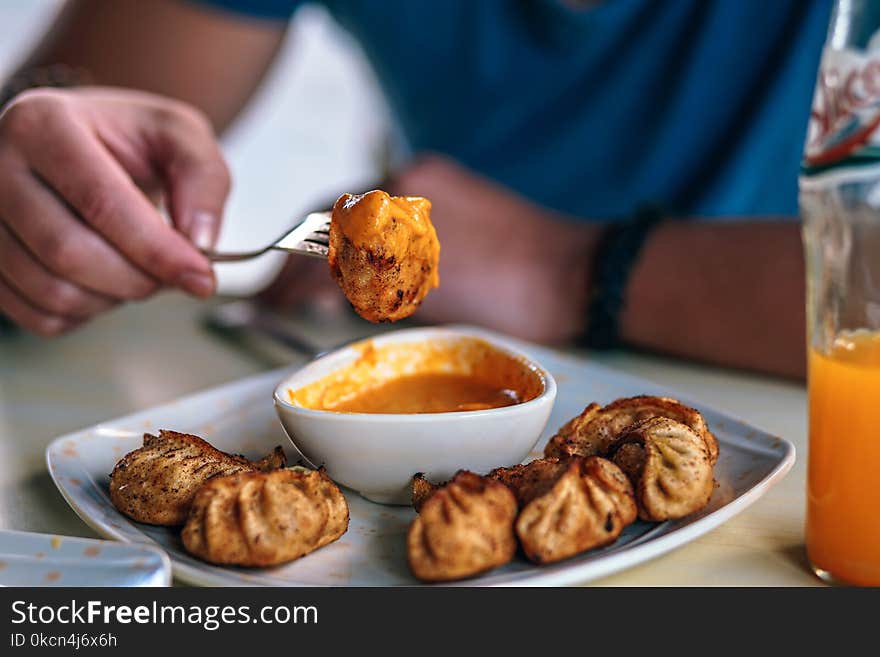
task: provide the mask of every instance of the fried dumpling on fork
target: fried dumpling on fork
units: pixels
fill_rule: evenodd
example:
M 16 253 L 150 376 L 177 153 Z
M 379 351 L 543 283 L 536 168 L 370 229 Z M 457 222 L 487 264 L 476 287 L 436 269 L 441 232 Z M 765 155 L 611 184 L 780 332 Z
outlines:
M 714 489 L 713 465 L 704 441 L 691 427 L 668 418 L 654 417 L 643 421 L 629 428 L 621 437 L 612 459 L 628 476 L 634 487 L 639 516 L 642 520 L 659 521 L 680 518 L 699 510 L 707 505 Z
M 654 417 L 666 417 L 689 426 L 704 442 L 712 464 L 716 462 L 718 455 L 718 443 L 700 413 L 672 398 L 642 395 L 617 400 L 603 407 L 591 402 L 580 415 L 568 422 L 552 437 L 545 448 L 545 456 L 564 458 L 571 456 L 606 456 L 613 451 L 617 442 L 624 431 L 638 422 Z
M 608 460 L 598 457 L 574 457 L 564 460 L 553 458 L 539 459 L 528 464 L 493 470 L 488 476 L 503 483 L 513 491 L 521 508 L 515 526 L 516 534 L 526 556 L 535 563 L 550 563 L 611 543 L 618 538 L 624 528 L 636 519 L 636 506 L 631 485 L 622 471 Z
M 270 472 L 253 472 L 214 478 L 202 486 L 195 495 L 182 536 L 184 546 L 191 554 L 211 563 L 245 566 L 270 566 L 297 559 L 338 539 L 348 528 L 350 510 L 341 491 L 323 470 L 304 472 L 291 469 L 283 469 Z
M 423 480 L 419 486 L 426 496 L 413 495 L 420 513 L 412 523 L 407 534 L 407 556 L 411 571 L 418 578 L 425 581 L 448 581 L 472 576 L 507 563 L 513 558 L 516 548 L 513 526 L 517 511 L 517 503 L 512 492 L 503 484 L 468 471 L 461 471 L 446 484 L 430 491 L 430 484 Z
M 139 522 L 160 525 L 180 525 L 184 523 L 189 506 L 198 488 L 212 477 L 239 473 L 278 469 L 286 466 L 286 458 L 280 446 L 261 460 L 252 462 L 242 456 L 229 454 L 218 450 L 198 436 L 160 429 L 159 436 L 145 434 L 142 447 L 127 454 L 116 464 L 110 478 L 109 490 L 111 502 L 121 512 Z
M 439 285 L 438 270 L 440 246 L 430 218 L 431 202 L 421 197 L 397 197 L 380 190 L 374 190 L 361 195 L 343 194 L 334 205 L 330 222 L 328 263 L 333 276 L 358 314 L 372 322 L 398 321 L 412 314 L 430 290 Z

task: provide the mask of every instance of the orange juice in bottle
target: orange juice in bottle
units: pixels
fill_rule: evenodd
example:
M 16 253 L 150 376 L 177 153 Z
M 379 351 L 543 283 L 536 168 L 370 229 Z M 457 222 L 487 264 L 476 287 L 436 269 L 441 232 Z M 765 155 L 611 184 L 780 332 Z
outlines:
M 809 427 L 808 498 L 806 540 L 809 560 L 819 576 L 859 585 L 880 586 L 880 332 L 858 331 L 839 334 L 825 354 L 812 347 L 809 354 Z
M 835 0 L 817 78 L 798 182 L 800 212 L 806 268 L 807 334 L 809 369 L 809 440 L 806 547 L 813 571 L 824 580 L 880 587 L 880 83 L 880 3 L 875 0 Z

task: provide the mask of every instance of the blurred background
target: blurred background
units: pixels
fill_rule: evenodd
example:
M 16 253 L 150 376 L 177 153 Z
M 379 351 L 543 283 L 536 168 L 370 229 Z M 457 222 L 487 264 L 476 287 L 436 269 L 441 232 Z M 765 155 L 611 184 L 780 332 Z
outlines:
M 256 98 L 223 138 L 224 149 L 233 174 L 234 183 L 218 248 L 237 251 L 262 246 L 278 237 L 296 219 L 332 199 L 342 191 L 360 191 L 379 180 L 388 144 L 388 112 L 372 73 L 358 47 L 320 7 L 305 6 L 293 19 L 284 48 Z M 63 0 L 0 0 L 0 80 L 11 71 L 61 6 Z M 226 294 L 248 294 L 267 284 L 284 261 L 282 254 L 270 254 L 252 262 L 218 267 L 219 291 Z

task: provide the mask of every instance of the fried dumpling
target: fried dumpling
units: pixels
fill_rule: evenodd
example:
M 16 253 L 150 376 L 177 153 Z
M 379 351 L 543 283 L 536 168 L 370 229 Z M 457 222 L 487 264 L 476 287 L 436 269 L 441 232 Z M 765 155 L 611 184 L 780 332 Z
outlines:
M 696 410 L 686 406 L 671 398 L 646 395 L 619 399 L 601 408 L 593 402 L 584 411 L 561 428 L 550 440 L 545 448 L 545 455 L 563 458 L 570 456 L 607 456 L 614 448 L 622 433 L 633 424 L 654 417 L 666 417 L 685 424 L 698 434 L 705 443 L 710 459 L 714 465 L 718 455 L 718 446 L 716 438 L 709 430 L 702 415 Z
M 603 453 L 603 444 L 599 432 L 590 430 L 591 421 L 595 419 L 602 409 L 598 403 L 590 403 L 581 413 L 570 420 L 557 431 L 547 444 L 544 451 L 546 457 L 553 457 L 564 459 L 570 456 L 591 456 Z
M 516 534 L 526 556 L 535 563 L 550 563 L 611 543 L 618 538 L 624 528 L 635 520 L 637 512 L 632 487 L 623 472 L 611 462 L 599 457 L 574 457 L 564 460 L 549 458 L 539 459 L 528 464 L 494 470 L 488 476 L 502 482 L 513 490 L 521 507 L 515 526 Z
M 306 472 L 283 469 L 270 472 L 254 472 L 214 478 L 202 486 L 195 495 L 182 536 L 184 547 L 194 556 L 212 563 L 245 566 L 270 566 L 297 559 L 338 539 L 348 529 L 349 509 L 342 492 L 323 470 Z
M 438 286 L 439 242 L 430 218 L 431 202 L 424 198 L 391 196 L 379 189 L 360 195 L 343 194 L 334 205 L 331 216 L 328 261 L 331 273 L 358 314 L 372 322 L 397 321 L 412 314 L 430 290 Z
M 633 484 L 640 518 L 651 521 L 661 521 L 683 517 L 701 509 L 709 503 L 714 487 L 713 465 L 704 440 L 689 426 L 668 418 L 656 417 L 641 422 L 631 427 L 621 436 L 619 445 L 612 459 L 626 474 Z
M 507 563 L 513 558 L 516 548 L 513 526 L 517 511 L 517 503 L 512 492 L 503 484 L 468 471 L 459 471 L 451 481 L 429 494 L 420 504 L 419 514 L 410 526 L 407 537 L 407 555 L 410 569 L 417 578 L 426 581 L 448 581 L 472 576 Z
M 139 522 L 160 525 L 179 525 L 184 523 L 189 506 L 196 491 L 201 485 L 213 477 L 248 472 L 278 469 L 286 465 L 286 458 L 280 446 L 260 461 L 253 462 L 241 456 L 228 454 L 216 449 L 198 436 L 161 429 L 158 436 L 145 433 L 142 447 L 127 454 L 117 463 L 110 477 L 109 489 L 111 502 L 121 512 Z
M 505 484 L 514 494 L 521 509 L 531 501 L 548 491 L 569 466 L 568 459 L 548 458 L 534 460 L 527 464 L 518 464 L 513 466 L 495 468 L 485 476 Z

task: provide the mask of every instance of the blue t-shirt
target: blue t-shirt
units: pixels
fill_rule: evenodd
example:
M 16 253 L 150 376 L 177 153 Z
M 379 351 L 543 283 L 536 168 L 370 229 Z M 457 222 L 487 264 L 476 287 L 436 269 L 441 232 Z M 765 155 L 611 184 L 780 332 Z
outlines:
M 687 216 L 796 215 L 798 171 L 816 74 L 830 15 L 830 0 L 604 0 L 576 8 L 562 0 L 323 0 L 335 19 L 359 40 L 372 63 L 412 151 L 442 152 L 539 203 L 584 219 L 612 219 L 630 214 L 636 206 L 650 201 Z M 198 0 L 220 7 L 269 19 L 288 19 L 301 0 Z

